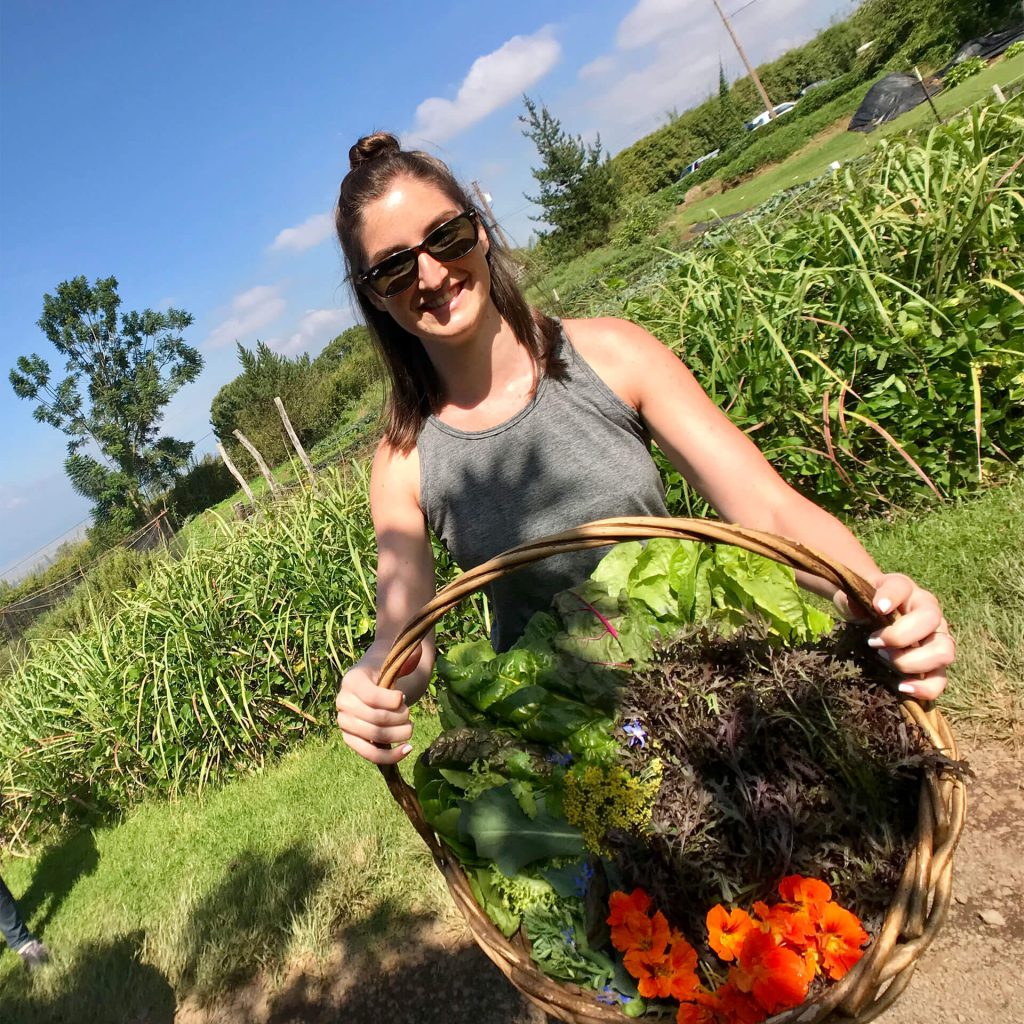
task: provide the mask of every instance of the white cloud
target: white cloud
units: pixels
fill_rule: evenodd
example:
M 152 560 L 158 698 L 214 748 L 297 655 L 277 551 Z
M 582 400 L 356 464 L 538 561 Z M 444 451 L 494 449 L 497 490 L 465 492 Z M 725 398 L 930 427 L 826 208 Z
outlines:
M 343 309 L 329 308 L 306 311 L 300 321 L 297 329 L 290 337 L 270 340 L 266 343 L 275 351 L 291 356 L 323 345 L 342 331 L 355 323 L 355 312 L 350 307 Z
M 297 226 L 283 229 L 276 237 L 270 247 L 271 250 L 287 250 L 299 252 L 315 247 L 333 235 L 334 229 L 334 222 L 332 216 L 326 213 L 313 215 Z
M 550 25 L 530 36 L 515 36 L 496 50 L 474 61 L 454 100 L 431 96 L 418 105 L 414 127 L 404 135 L 406 139 L 416 138 L 433 143 L 440 143 L 457 135 L 507 103 L 517 98 L 552 69 L 561 57 L 561 46 L 553 36 Z
M 711 9 L 711 5 L 701 0 L 640 0 L 619 25 L 616 37 L 616 44 L 620 49 L 631 50 L 654 43 L 664 38 L 665 34 L 691 27 L 696 20 L 704 21 L 710 12 L 717 21 L 717 16 Z
M 590 90 L 584 102 L 601 127 L 602 138 L 612 152 L 656 127 L 668 110 L 686 110 L 717 92 L 719 59 L 729 72 L 740 70 L 734 47 L 712 5 L 704 0 L 639 0 L 618 25 L 615 52 L 598 56 L 580 70 L 579 79 L 605 79 L 606 88 Z M 772 4 L 754 5 L 736 19 L 736 28 L 755 65 L 773 58 L 827 26 L 829 16 L 843 6 L 842 0 L 772 0 Z M 615 67 L 615 76 L 606 73 L 609 67 Z
M 210 332 L 203 344 L 203 348 L 214 349 L 246 340 L 257 331 L 271 323 L 285 310 L 286 302 L 279 292 L 278 286 L 260 285 L 236 296 L 231 302 L 231 314 Z
M 610 55 L 603 55 L 583 66 L 578 73 L 578 77 L 583 80 L 601 77 L 608 75 L 616 68 L 616 59 Z
M 19 495 L 15 495 L 8 498 L 4 498 L 0 503 L 0 507 L 5 511 L 12 511 L 26 504 L 26 497 Z

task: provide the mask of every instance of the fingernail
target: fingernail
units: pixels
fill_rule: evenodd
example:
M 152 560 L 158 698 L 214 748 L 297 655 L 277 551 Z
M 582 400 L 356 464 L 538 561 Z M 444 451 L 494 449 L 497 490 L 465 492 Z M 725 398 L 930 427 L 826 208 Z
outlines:
M 877 650 L 877 655 L 882 659 L 887 662 L 891 662 L 892 656 L 891 652 L 888 650 L 883 648 Z
M 885 646 L 885 641 L 877 634 L 872 634 L 867 641 L 869 647 L 874 648 L 881 648 Z
M 893 606 L 891 601 L 887 598 L 882 598 L 877 603 L 878 610 L 884 614 L 886 614 L 890 612 Z
M 401 752 L 403 756 L 409 754 L 413 749 L 411 744 L 406 744 L 401 748 Z
M 917 692 L 913 684 L 906 682 L 901 682 L 898 686 L 899 692 L 912 695 Z

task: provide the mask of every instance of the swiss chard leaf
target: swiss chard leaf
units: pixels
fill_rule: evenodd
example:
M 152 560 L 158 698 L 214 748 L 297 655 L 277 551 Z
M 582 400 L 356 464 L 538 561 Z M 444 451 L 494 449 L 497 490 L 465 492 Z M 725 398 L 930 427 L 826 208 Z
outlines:
M 536 815 L 532 820 L 524 813 L 510 786 L 502 786 L 487 790 L 473 801 L 463 801 L 459 827 L 462 839 L 472 839 L 479 855 L 492 859 L 506 877 L 512 877 L 524 866 L 535 861 L 552 857 L 579 856 L 584 853 L 582 834 L 563 819 L 553 816 L 539 800 Z

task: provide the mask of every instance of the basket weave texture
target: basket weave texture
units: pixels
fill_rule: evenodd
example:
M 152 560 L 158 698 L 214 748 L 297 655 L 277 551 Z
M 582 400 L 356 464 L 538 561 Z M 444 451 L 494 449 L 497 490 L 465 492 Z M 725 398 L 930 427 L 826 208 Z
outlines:
M 770 1024 L 819 1024 L 826 1021 L 847 1021 L 865 1024 L 887 1010 L 907 986 L 921 955 L 932 942 L 947 915 L 952 891 L 952 857 L 963 827 L 966 808 L 964 779 L 930 770 L 923 775 L 914 844 L 881 927 L 856 967 L 820 996 L 770 1018 Z M 395 642 L 382 667 L 378 685 L 392 687 L 402 665 L 435 623 L 460 601 L 493 580 L 549 555 L 603 546 L 624 541 L 665 538 L 729 544 L 760 554 L 780 563 L 825 579 L 870 611 L 873 588 L 855 572 L 802 545 L 770 534 L 707 520 L 645 517 L 602 520 L 518 546 L 484 563 L 445 586 L 409 622 Z M 516 987 L 551 1017 L 572 1024 L 607 1024 L 628 1020 L 619 1009 L 598 1003 L 592 992 L 546 976 L 531 959 L 527 942 L 519 933 L 508 940 L 477 904 L 457 857 L 442 843 L 425 820 L 414 790 L 403 780 L 396 766 L 381 766 L 388 788 L 428 847 L 478 945 Z M 947 722 L 935 708 L 907 698 L 900 705 L 902 716 L 920 728 L 934 749 L 956 760 L 959 753 Z M 878 626 L 891 621 L 871 612 Z

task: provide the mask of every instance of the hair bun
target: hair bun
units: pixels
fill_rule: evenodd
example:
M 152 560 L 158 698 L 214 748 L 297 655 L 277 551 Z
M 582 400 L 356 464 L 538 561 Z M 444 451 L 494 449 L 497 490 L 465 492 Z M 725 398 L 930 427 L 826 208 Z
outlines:
M 349 152 L 350 170 L 354 170 L 363 164 L 380 158 L 393 156 L 401 153 L 401 146 L 397 138 L 388 132 L 375 132 L 361 138 L 351 147 Z

